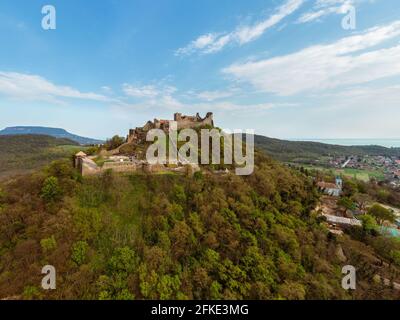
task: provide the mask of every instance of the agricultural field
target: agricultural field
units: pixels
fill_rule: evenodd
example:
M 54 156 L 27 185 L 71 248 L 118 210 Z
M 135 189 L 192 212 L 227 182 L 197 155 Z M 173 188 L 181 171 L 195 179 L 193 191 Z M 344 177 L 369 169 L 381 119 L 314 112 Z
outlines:
M 316 170 L 328 172 L 334 175 L 338 175 L 356 179 L 359 180 L 367 182 L 371 180 L 371 179 L 375 179 L 379 181 L 384 179 L 384 175 L 382 171 L 378 170 L 366 170 L 347 168 L 344 169 L 328 168 L 320 166 L 306 165 L 305 164 L 304 168 L 311 170 Z

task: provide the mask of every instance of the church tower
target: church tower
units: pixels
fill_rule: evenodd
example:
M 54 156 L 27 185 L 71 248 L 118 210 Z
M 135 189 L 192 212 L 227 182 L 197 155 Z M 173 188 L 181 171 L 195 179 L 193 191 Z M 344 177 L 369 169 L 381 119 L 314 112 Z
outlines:
M 343 181 L 340 176 L 337 176 L 336 179 L 336 186 L 341 189 L 343 188 Z

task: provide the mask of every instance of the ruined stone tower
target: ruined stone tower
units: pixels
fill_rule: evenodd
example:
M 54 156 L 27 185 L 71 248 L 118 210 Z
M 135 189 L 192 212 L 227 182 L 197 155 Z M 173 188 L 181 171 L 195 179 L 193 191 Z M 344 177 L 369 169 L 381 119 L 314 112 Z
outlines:
M 214 125 L 213 118 L 213 114 L 212 112 L 208 112 L 204 118 L 200 117 L 199 113 L 198 113 L 194 116 L 189 116 L 183 115 L 180 113 L 175 113 L 174 115 L 174 119 L 177 123 L 178 125 L 178 129 L 194 128 L 204 126 L 208 126 L 206 125 L 213 127 Z
M 177 123 L 178 130 L 182 129 L 195 128 L 206 126 L 214 127 L 213 114 L 212 112 L 208 112 L 204 118 L 201 117 L 198 112 L 195 116 L 182 115 L 181 113 L 174 113 L 174 119 Z M 154 121 L 148 121 L 143 127 L 139 127 L 135 129 L 131 129 L 127 138 L 127 143 L 140 143 L 145 141 L 147 132 L 152 129 L 160 129 L 168 132 L 169 128 L 169 124 L 170 120 L 164 120 L 154 119 Z

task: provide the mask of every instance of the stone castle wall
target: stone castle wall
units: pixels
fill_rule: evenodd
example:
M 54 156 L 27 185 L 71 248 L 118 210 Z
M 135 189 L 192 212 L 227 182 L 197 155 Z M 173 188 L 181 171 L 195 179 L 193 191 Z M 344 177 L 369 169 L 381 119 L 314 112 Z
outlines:
M 138 168 L 137 169 L 137 164 L 132 162 L 105 162 L 101 168 L 101 171 L 105 171 L 110 169 L 116 172 L 136 172 Z
M 100 174 L 108 170 L 111 170 L 115 172 L 124 173 L 142 172 L 153 173 L 168 171 L 168 168 L 163 165 L 153 164 L 138 162 L 127 161 L 121 162 L 115 161 L 105 162 L 101 168 L 92 160 L 87 157 L 76 157 L 74 164 L 76 169 L 80 172 L 82 176 L 91 176 Z
M 101 171 L 100 169 L 95 162 L 88 158 L 81 158 L 81 157 L 77 159 L 78 163 L 77 169 L 81 171 L 82 176 L 86 176 L 95 175 L 99 174 Z
M 214 125 L 213 119 L 213 115 L 210 111 L 204 118 L 200 117 L 199 113 L 196 114 L 196 116 L 188 116 L 182 115 L 179 113 L 174 114 L 174 119 L 177 123 L 179 129 L 195 128 L 205 126 L 209 126 L 213 127 Z

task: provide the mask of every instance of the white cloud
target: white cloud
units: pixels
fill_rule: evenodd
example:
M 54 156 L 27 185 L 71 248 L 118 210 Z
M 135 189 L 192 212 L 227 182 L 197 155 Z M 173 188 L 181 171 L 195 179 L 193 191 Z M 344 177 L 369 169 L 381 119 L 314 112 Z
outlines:
M 149 85 L 147 86 L 143 86 L 139 87 L 127 84 L 123 84 L 123 90 L 126 95 L 133 97 L 154 97 L 158 95 L 159 94 L 157 90 L 154 86 Z
M 106 96 L 90 92 L 85 93 L 73 88 L 66 86 L 62 86 L 56 85 L 42 77 L 36 75 L 24 74 L 13 72 L 0 72 L 0 94 L 12 98 L 24 100 L 39 101 L 45 101 L 60 102 L 59 98 L 69 98 L 89 100 L 104 101 L 109 100 Z
M 233 90 L 221 91 L 217 90 L 215 91 L 204 91 L 196 93 L 195 96 L 196 97 L 201 100 L 210 101 L 218 100 L 226 98 L 233 96 L 234 93 Z
M 295 12 L 304 2 L 304 0 L 287 0 L 286 3 L 279 7 L 274 14 L 264 20 L 252 25 L 244 25 L 237 27 L 234 31 L 227 33 L 210 33 L 200 36 L 185 47 L 179 49 L 174 53 L 178 56 L 183 56 L 198 52 L 205 54 L 214 53 L 220 51 L 229 44 L 235 44 L 242 45 L 257 39 L 265 33 L 265 31 L 276 25 L 285 18 Z
M 206 111 L 206 110 L 210 111 L 211 110 L 222 111 L 233 112 L 231 111 L 250 113 L 259 111 L 263 111 L 282 106 L 286 106 L 289 104 L 281 104 L 283 105 L 271 103 L 247 104 L 240 104 L 228 101 L 221 101 L 223 102 L 204 103 L 200 103 L 191 105 L 191 108 L 195 110 L 202 110 Z
M 286 17 L 296 11 L 302 4 L 304 0 L 288 0 L 285 4 L 278 8 L 276 13 L 265 20 L 252 26 L 243 26 L 237 29 L 235 33 L 235 37 L 239 41 L 240 45 L 254 40 L 261 36 L 266 30 L 272 27 L 277 24 Z
M 133 85 L 125 83 L 122 88 L 124 93 L 128 96 L 138 98 L 155 98 L 164 95 L 169 95 L 173 93 L 178 89 L 174 88 L 176 87 L 170 86 L 148 85 L 140 86 Z
M 161 113 L 166 110 L 170 110 L 173 112 L 183 112 L 189 114 L 193 114 L 197 112 L 203 113 L 211 111 L 214 112 L 224 112 L 247 113 L 254 114 L 254 112 L 264 111 L 287 106 L 293 106 L 292 104 L 284 103 L 280 104 L 270 103 L 246 104 L 240 104 L 229 101 L 197 102 L 199 103 L 184 103 L 178 99 L 173 97 L 164 97 L 159 100 L 150 100 L 137 103 L 116 106 L 126 111 L 131 110 L 145 110 L 151 108 L 151 110 L 160 110 Z
M 400 109 L 398 108 L 400 101 L 400 85 L 363 85 L 363 86 L 346 89 L 337 93 L 332 93 L 319 98 L 319 106 L 301 120 L 307 123 L 308 117 L 315 120 L 316 129 L 320 136 L 325 137 L 352 138 L 399 138 L 399 127 Z M 307 136 L 313 136 L 311 133 Z M 300 121 L 298 125 L 301 126 Z
M 168 109 L 173 109 L 180 108 L 184 105 L 173 96 L 177 89 L 176 87 L 169 85 L 162 84 L 162 81 L 157 84 L 145 85 L 139 86 L 126 83 L 122 85 L 122 89 L 126 96 L 126 98 L 135 98 L 137 102 L 133 103 L 124 102 L 124 106 L 129 108 L 144 109 L 158 107 L 162 107 Z
M 262 111 L 272 109 L 278 105 L 271 103 L 245 104 L 241 104 L 226 100 L 224 99 L 233 97 L 240 89 L 232 87 L 225 90 L 205 91 L 188 91 L 180 94 L 175 86 L 166 86 L 161 84 L 155 85 L 132 86 L 134 85 L 124 84 L 122 88 L 126 95 L 126 98 L 133 97 L 137 100 L 133 102 L 120 103 L 114 106 L 119 110 L 160 110 L 161 115 L 166 110 L 177 112 L 179 111 L 189 113 L 200 112 L 217 111 L 225 112 L 227 111 L 241 113 Z M 289 105 L 287 102 L 278 106 L 285 106 Z
M 166 108 L 176 110 L 176 109 L 180 109 L 184 107 L 184 104 L 179 101 L 179 100 L 175 98 L 171 95 L 163 95 L 159 100 L 155 100 L 151 101 L 151 104 L 157 106 L 165 107 Z
M 298 20 L 299 23 L 304 23 L 313 21 L 318 20 L 323 17 L 333 14 L 344 14 L 348 13 L 350 8 L 355 7 L 359 3 L 367 1 L 365 0 L 317 0 L 314 5 L 312 10 L 303 14 Z
M 195 40 L 193 44 L 195 48 L 201 49 L 209 45 L 215 41 L 216 35 L 214 34 L 208 34 L 200 37 L 196 40 Z
M 371 105 L 371 100 L 374 100 L 374 103 L 379 101 L 379 104 L 390 104 L 394 106 L 400 104 L 400 85 L 387 85 L 389 86 L 373 87 L 369 86 L 361 87 L 356 87 L 342 91 L 339 93 L 335 93 L 335 98 L 342 98 L 346 100 L 350 100 L 354 103 L 355 102 L 363 106 L 367 105 Z
M 109 94 L 113 92 L 112 88 L 108 86 L 102 86 L 101 89 L 102 91 Z
M 388 25 L 370 29 L 360 34 L 344 38 L 331 44 L 316 45 L 285 56 L 280 56 L 269 59 L 231 65 L 222 71 L 238 80 L 248 82 L 261 91 L 283 95 L 291 95 L 306 91 L 316 91 L 348 85 L 355 85 L 400 74 L 400 44 L 392 47 L 373 49 L 374 46 L 381 45 L 387 40 L 400 36 L 400 20 Z
M 198 38 L 190 43 L 188 46 L 181 48 L 176 51 L 176 55 L 186 55 L 191 53 L 197 50 L 201 50 L 205 48 L 213 45 L 218 36 L 215 34 L 210 34 L 212 33 L 204 35 L 203 35 Z

